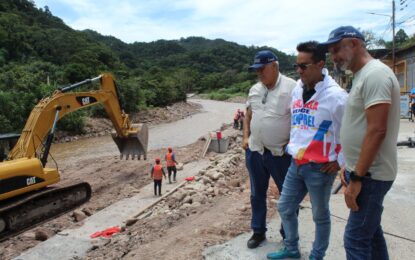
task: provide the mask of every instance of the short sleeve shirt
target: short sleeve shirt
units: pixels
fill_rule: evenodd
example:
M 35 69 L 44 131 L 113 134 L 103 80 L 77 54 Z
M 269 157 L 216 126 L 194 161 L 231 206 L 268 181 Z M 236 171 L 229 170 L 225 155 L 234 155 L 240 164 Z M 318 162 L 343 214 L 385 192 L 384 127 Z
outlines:
M 346 162 L 346 169 L 350 171 L 354 171 L 359 158 L 363 141 L 367 128 L 367 124 L 365 110 L 374 105 L 384 103 L 390 104 L 387 126 L 387 131 L 386 136 L 369 170 L 373 179 L 384 181 L 392 181 L 396 178 L 397 170 L 397 150 L 396 146 L 399 129 L 400 115 L 400 87 L 395 75 L 390 68 L 378 60 L 371 60 L 354 75 L 353 83 L 346 106 L 340 134 L 341 142 Z
M 275 87 L 270 90 L 260 82 L 251 87 L 248 97 L 247 103 L 247 107 L 250 107 L 252 111 L 252 117 L 250 125 L 250 129 L 249 146 L 251 151 L 257 151 L 262 154 L 265 148 L 271 151 L 272 154 L 276 156 L 280 156 L 284 154 L 284 146 L 288 143 L 290 132 L 291 118 L 290 107 L 292 90 L 295 88 L 296 82 L 280 73 L 277 81 Z

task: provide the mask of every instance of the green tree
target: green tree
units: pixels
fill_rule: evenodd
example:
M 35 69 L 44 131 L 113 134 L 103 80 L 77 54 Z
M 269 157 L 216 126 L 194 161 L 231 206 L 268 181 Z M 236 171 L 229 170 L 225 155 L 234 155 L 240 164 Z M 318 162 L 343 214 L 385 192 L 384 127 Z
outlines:
M 395 36 L 395 43 L 399 46 L 403 45 L 409 38 L 405 31 L 403 29 L 399 29 Z

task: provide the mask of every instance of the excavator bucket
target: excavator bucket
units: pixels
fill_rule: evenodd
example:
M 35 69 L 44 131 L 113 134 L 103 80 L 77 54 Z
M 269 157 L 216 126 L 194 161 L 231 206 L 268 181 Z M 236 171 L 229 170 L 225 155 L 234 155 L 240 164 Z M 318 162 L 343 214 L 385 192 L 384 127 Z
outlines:
M 128 137 L 123 137 L 118 135 L 114 132 L 112 133 L 112 137 L 118 148 L 120 152 L 120 158 L 123 159 L 124 155 L 127 160 L 131 157 L 132 160 L 136 158 L 140 160 L 142 155 L 145 161 L 147 158 L 148 134 L 148 128 L 146 124 L 133 124 L 129 132 Z

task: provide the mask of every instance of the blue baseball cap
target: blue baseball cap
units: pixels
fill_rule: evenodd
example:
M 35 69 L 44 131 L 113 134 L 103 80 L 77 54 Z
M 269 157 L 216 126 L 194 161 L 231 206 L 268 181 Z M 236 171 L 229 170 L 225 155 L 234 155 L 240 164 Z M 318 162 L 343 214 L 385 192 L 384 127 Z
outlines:
M 348 38 L 357 38 L 362 40 L 365 41 L 365 39 L 362 33 L 352 26 L 342 26 L 335 29 L 330 33 L 327 41 L 325 42 L 320 43 L 319 46 L 326 48 L 331 44 L 337 43 L 343 39 Z
M 253 71 L 263 67 L 265 65 L 278 60 L 277 56 L 272 52 L 268 50 L 264 50 L 260 51 L 255 54 L 254 63 L 254 64 L 249 67 L 249 70 Z

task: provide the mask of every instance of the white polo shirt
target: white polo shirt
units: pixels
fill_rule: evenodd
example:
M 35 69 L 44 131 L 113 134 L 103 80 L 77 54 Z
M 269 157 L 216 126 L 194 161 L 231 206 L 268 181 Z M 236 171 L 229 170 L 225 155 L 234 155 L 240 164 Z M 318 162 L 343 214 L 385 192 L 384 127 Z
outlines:
M 279 76 L 275 85 L 271 90 L 268 90 L 266 86 L 260 82 L 251 87 L 246 105 L 252 109 L 252 117 L 250 125 L 249 147 L 251 151 L 257 151 L 263 155 L 264 147 L 271 151 L 272 154 L 276 156 L 280 156 L 284 154 L 283 147 L 288 143 L 290 134 L 291 117 L 290 106 L 292 98 L 292 91 L 296 85 L 295 81 L 279 73 Z

